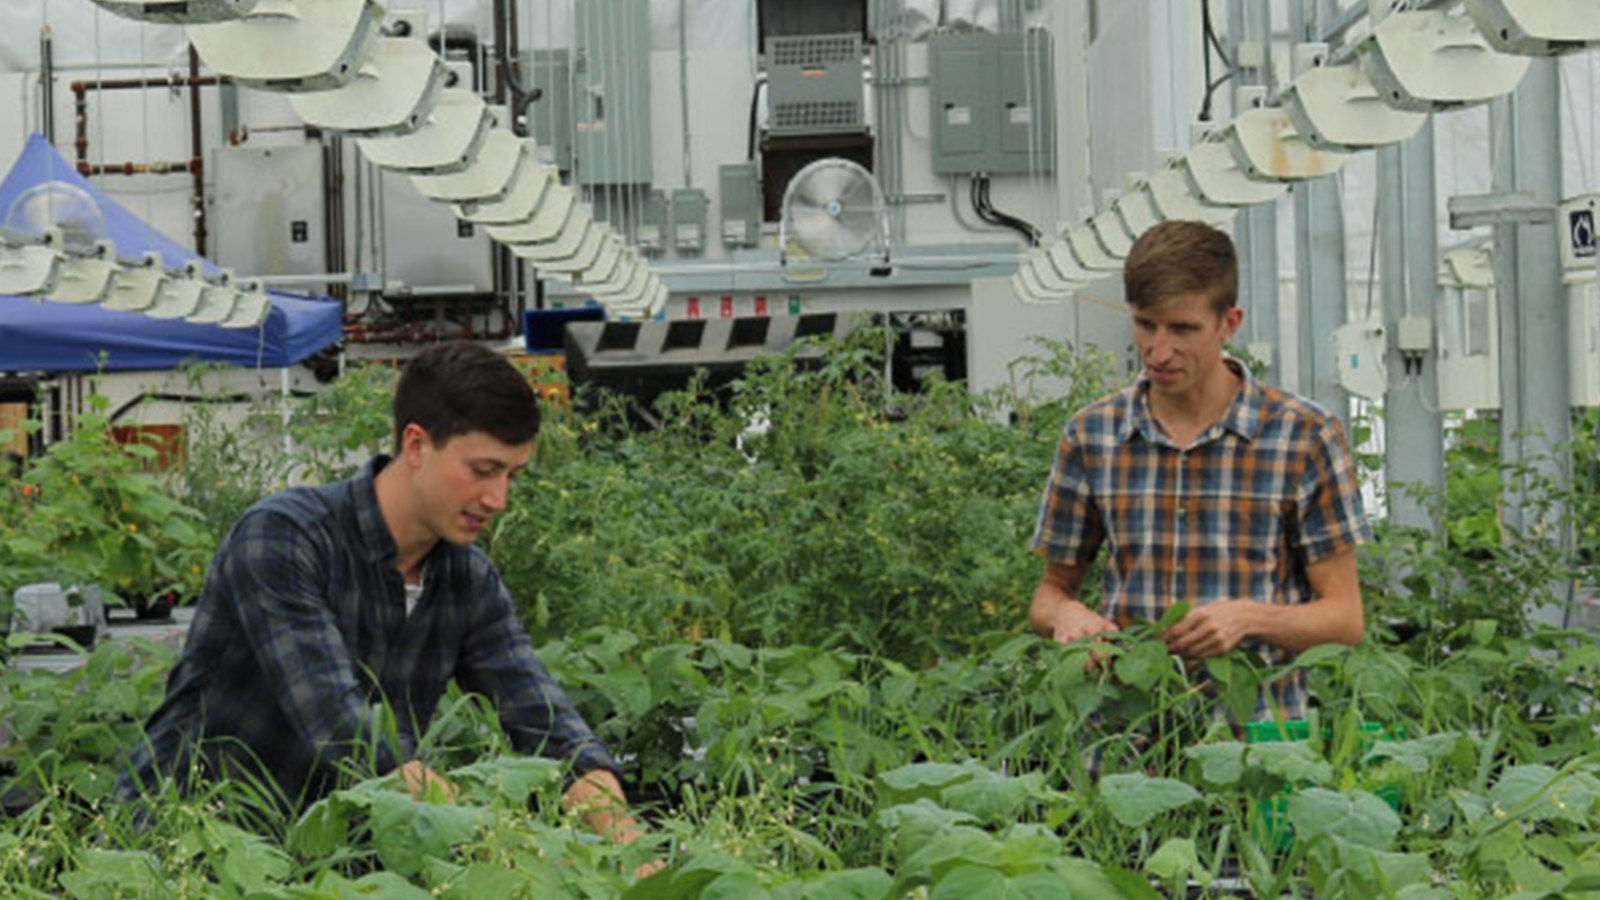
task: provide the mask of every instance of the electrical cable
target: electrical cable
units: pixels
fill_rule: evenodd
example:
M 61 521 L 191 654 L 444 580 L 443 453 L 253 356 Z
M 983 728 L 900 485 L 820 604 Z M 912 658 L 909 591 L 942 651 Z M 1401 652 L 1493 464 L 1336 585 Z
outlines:
M 1201 0 L 1202 20 L 1202 52 L 1204 68 L 1203 77 L 1205 88 L 1201 109 L 1198 116 L 1199 121 L 1208 122 L 1212 120 L 1212 109 L 1215 91 L 1234 77 L 1237 67 L 1222 45 L 1217 35 L 1211 15 L 1210 0 Z M 1228 69 L 1216 79 L 1211 78 L 1211 58 L 1214 51 Z
M 1039 229 L 1030 223 L 995 208 L 990 198 L 990 180 L 986 175 L 974 178 L 972 191 L 974 208 L 985 222 L 1012 230 L 1023 236 L 1028 246 L 1033 247 L 1039 246 L 1042 235 Z

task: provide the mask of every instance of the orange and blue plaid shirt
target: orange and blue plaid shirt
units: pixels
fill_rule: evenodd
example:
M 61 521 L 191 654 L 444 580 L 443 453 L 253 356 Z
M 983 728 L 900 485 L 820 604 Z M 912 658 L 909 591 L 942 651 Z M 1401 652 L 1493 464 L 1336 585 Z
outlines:
M 1176 446 L 1149 413 L 1147 378 L 1080 411 L 1065 428 L 1033 537 L 1034 552 L 1050 561 L 1086 566 L 1107 545 L 1102 614 L 1120 624 L 1157 620 L 1172 603 L 1186 600 L 1195 605 L 1237 599 L 1288 605 L 1314 600 L 1305 567 L 1372 539 L 1350 453 L 1339 420 L 1314 403 L 1289 392 L 1255 382 L 1237 360 L 1225 360 L 1244 382 L 1225 416 L 1185 447 Z M 1299 671 L 1271 685 L 1272 698 L 1260 697 L 1257 717 L 1271 717 L 1273 702 L 1287 719 L 1305 715 L 1305 675 Z M 1270 666 L 1287 663 L 1293 655 L 1258 642 L 1251 645 Z

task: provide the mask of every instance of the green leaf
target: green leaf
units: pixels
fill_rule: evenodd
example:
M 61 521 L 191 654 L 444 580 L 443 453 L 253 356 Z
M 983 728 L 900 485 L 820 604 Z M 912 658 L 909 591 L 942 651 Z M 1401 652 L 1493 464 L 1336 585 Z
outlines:
M 908 859 L 940 835 L 958 826 L 977 824 L 979 820 L 975 817 L 963 812 L 945 809 L 928 800 L 920 800 L 915 803 L 888 808 L 879 812 L 877 818 L 879 826 L 894 835 L 897 854 L 901 860 Z
M 1371 759 L 1391 759 L 1410 772 L 1417 774 L 1427 772 L 1435 761 L 1447 757 L 1456 750 L 1462 738 L 1461 734 L 1452 732 L 1433 735 L 1420 739 L 1401 741 L 1378 741 L 1371 750 Z
M 1043 775 L 1037 772 L 1015 777 L 1009 777 L 985 770 L 979 770 L 971 780 L 947 787 L 941 792 L 940 803 L 947 808 L 969 813 L 992 825 L 1016 820 L 1030 801 L 1047 799 L 1054 794 L 1045 787 Z
M 152 854 L 139 852 L 98 850 L 86 850 L 79 854 L 77 869 L 59 876 L 59 883 L 77 900 L 106 900 L 124 896 L 141 897 L 158 895 L 163 885 L 160 864 Z
M 424 857 L 448 858 L 454 846 L 468 842 L 493 820 L 493 812 L 487 809 L 417 802 L 408 795 L 390 791 L 373 795 L 371 808 L 374 849 L 385 865 L 395 872 L 408 876 L 419 873 Z
M 1140 828 L 1156 817 L 1187 805 L 1201 798 L 1199 792 L 1185 783 L 1170 779 L 1149 777 L 1142 774 L 1132 773 L 1106 776 L 1100 782 L 1099 789 L 1105 806 L 1117 821 L 1128 827 Z
M 1086 860 L 1067 858 L 1059 861 L 1054 867 L 1058 875 L 1067 885 L 1073 900 L 1161 900 L 1155 891 L 1139 876 L 1109 867 L 1104 867 Z
M 884 870 L 877 868 L 863 868 L 836 872 L 830 872 L 806 880 L 802 896 L 807 900 L 887 900 L 893 885 L 893 878 Z
M 978 865 L 962 865 L 953 870 L 934 884 L 929 900 L 1074 900 L 1075 894 L 1069 890 L 1065 881 L 1053 872 L 1037 871 L 1013 877 L 1009 877 L 997 870 Z
M 1308 784 L 1325 785 L 1333 780 L 1333 771 L 1331 765 L 1323 759 L 1304 741 L 1286 741 L 1256 744 L 1248 746 L 1247 763 L 1249 767 L 1263 770 L 1291 784 Z
M 1168 883 L 1184 881 L 1195 875 L 1203 883 L 1209 883 L 1210 878 L 1201 865 L 1195 841 L 1187 838 L 1172 838 L 1167 841 L 1144 861 L 1143 870 Z
M 532 756 L 505 756 L 476 763 L 453 770 L 449 774 L 450 780 L 464 784 L 480 784 L 495 791 L 500 797 L 516 805 L 524 804 L 532 792 L 539 787 L 559 783 L 563 774 L 563 765 L 558 761 Z
M 1181 601 L 1174 604 L 1167 609 L 1156 623 L 1153 630 L 1155 634 L 1159 636 L 1182 621 L 1192 609 L 1192 604 L 1188 601 Z
M 1546 765 L 1519 765 L 1508 768 L 1487 795 L 1487 799 L 1498 814 L 1523 816 L 1529 821 L 1565 820 L 1580 825 L 1586 823 L 1600 798 L 1600 781 L 1584 772 L 1561 773 Z
M 1114 667 L 1117 678 L 1125 684 L 1139 691 L 1148 692 L 1173 666 L 1173 657 L 1164 644 L 1158 641 L 1151 640 L 1135 642 L 1116 659 Z
M 1236 784 L 1243 775 L 1246 745 L 1240 742 L 1222 742 L 1214 744 L 1206 744 L 1189 747 L 1185 751 L 1186 756 L 1200 764 L 1203 779 L 1211 785 L 1226 786 Z
M 1289 798 L 1287 815 L 1298 839 L 1310 843 L 1321 837 L 1335 838 L 1376 850 L 1388 850 L 1401 826 L 1398 815 L 1381 799 L 1367 792 L 1340 793 L 1320 788 L 1308 788 L 1297 792 Z
M 997 859 L 1001 847 L 992 835 L 977 828 L 958 826 L 939 835 L 901 864 L 899 875 L 921 877 L 931 873 L 936 878 L 955 864 L 972 863 L 989 866 Z

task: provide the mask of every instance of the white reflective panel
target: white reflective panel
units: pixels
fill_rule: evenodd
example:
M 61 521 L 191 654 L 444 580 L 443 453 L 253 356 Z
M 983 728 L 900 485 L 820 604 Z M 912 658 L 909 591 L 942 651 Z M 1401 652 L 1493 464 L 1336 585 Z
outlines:
M 646 313 L 646 317 L 653 317 L 664 310 L 670 298 L 670 291 L 666 286 L 658 281 L 649 303 Z
M 231 21 L 249 13 L 258 0 L 93 0 L 98 5 L 112 13 L 126 18 L 169 25 L 204 24 Z
M 577 204 L 563 230 L 554 240 L 543 243 L 509 245 L 513 253 L 544 268 L 546 264 L 559 262 L 573 258 L 587 239 L 595 224 L 585 204 Z
M 91 255 L 80 257 L 68 257 L 62 264 L 53 290 L 47 295 L 47 299 L 66 304 L 87 304 L 103 302 L 109 291 L 112 277 L 120 268 L 116 261 L 115 246 L 108 241 L 96 242 L 95 248 Z
M 613 290 L 601 291 L 598 286 L 588 289 L 590 296 L 608 305 L 635 302 L 640 298 L 645 296 L 645 290 L 654 275 L 647 265 L 639 264 L 634 267 L 628 280 Z
M 1392 12 L 1357 44 L 1357 56 L 1385 103 L 1399 109 L 1417 112 L 1439 111 L 1480 103 L 1507 94 L 1517 87 L 1531 62 L 1529 58 L 1503 54 L 1494 50 L 1469 17 L 1452 15 L 1446 10 Z
M 1124 227 L 1135 240 L 1162 220 L 1150 192 L 1147 181 L 1140 181 L 1133 189 L 1115 200 L 1113 205 L 1121 219 Z
M 1152 174 L 1149 179 L 1148 186 L 1153 203 L 1162 220 L 1198 221 L 1215 226 L 1225 225 L 1233 220 L 1237 208 L 1211 204 L 1200 198 L 1189 184 L 1186 175 L 1174 168 L 1164 168 Z
M 272 303 L 269 296 L 258 281 L 244 286 L 236 299 L 232 313 L 219 324 L 225 329 L 246 329 L 259 328 L 266 322 L 271 310 Z
M 1064 302 L 1071 294 L 1052 291 L 1040 283 L 1033 268 L 1027 265 L 1020 265 L 1018 271 L 1013 277 L 1013 287 L 1018 289 L 1018 296 L 1023 302 L 1031 304 L 1051 304 Z
M 575 192 L 565 185 L 553 184 L 548 187 L 535 213 L 528 221 L 505 226 L 489 226 L 486 231 L 493 240 L 510 245 L 548 242 L 557 238 L 565 228 L 577 205 Z
M 1070 294 L 1083 287 L 1086 282 L 1074 281 L 1063 278 L 1050 258 L 1049 252 L 1043 248 L 1033 248 L 1025 253 L 1019 265 L 1020 269 L 1030 269 L 1034 280 L 1043 288 L 1045 294 L 1053 296 Z
M 1235 117 L 1224 129 L 1221 136 L 1242 172 L 1250 178 L 1273 181 L 1312 179 L 1337 172 L 1350 158 L 1349 154 L 1316 149 L 1308 144 L 1295 129 L 1286 112 L 1278 108 L 1251 109 Z
M 1115 214 L 1113 209 L 1103 210 L 1091 219 L 1089 224 L 1102 249 L 1111 257 L 1118 260 L 1125 259 L 1131 250 L 1133 239 L 1122 226 L 1120 219 Z
M 600 223 L 592 223 L 583 241 L 570 257 L 541 263 L 540 267 L 542 271 L 560 276 L 572 276 L 587 269 L 595 263 L 606 240 L 608 228 Z
M 1600 43 L 1600 0 L 1467 0 L 1466 9 L 1486 39 L 1501 52 L 1523 55 L 1553 55 L 1584 50 Z
M 1397 109 L 1385 103 L 1361 65 L 1349 65 L 1312 68 L 1296 79 L 1284 93 L 1284 107 L 1299 134 L 1313 147 L 1332 150 L 1360 150 L 1402 141 L 1416 134 L 1426 120 L 1426 114 Z
M 1071 249 L 1073 255 L 1083 267 L 1093 272 L 1108 273 L 1121 270 L 1121 261 L 1109 255 L 1095 236 L 1093 228 L 1087 221 L 1070 229 L 1066 236 L 1066 240 Z
M 222 283 L 208 285 L 202 292 L 200 301 L 195 310 L 183 318 L 191 324 L 219 324 L 232 314 L 240 292 L 225 279 Z
M 168 277 L 154 304 L 143 313 L 154 318 L 167 320 L 184 318 L 192 314 L 199 308 L 203 294 L 207 287 L 202 270 L 198 263 L 191 262 L 185 266 L 184 274 L 180 277 Z
M 588 267 L 579 273 L 574 282 L 580 286 L 588 284 L 602 284 L 611 279 L 622 265 L 624 257 L 624 245 L 619 235 L 608 229 L 596 260 Z
M 1104 277 L 1104 273 L 1092 271 L 1085 267 L 1077 260 L 1065 238 L 1059 238 L 1046 245 L 1044 254 L 1060 280 L 1085 285 Z
M 199 55 L 212 70 L 247 87 L 280 92 L 323 91 L 341 87 L 355 77 L 379 35 L 383 8 L 377 0 L 262 0 L 240 21 L 188 27 L 187 34 Z
M 160 255 L 154 252 L 145 254 L 138 265 L 124 268 L 113 276 L 110 290 L 102 305 L 107 309 L 130 312 L 138 312 L 149 308 L 154 304 L 166 281 L 167 277 Z
M 411 175 L 411 181 L 423 195 L 438 202 L 451 203 L 477 202 L 481 203 L 498 202 L 505 198 L 522 151 L 522 141 L 509 131 L 495 130 L 489 134 L 476 158 L 463 170 L 455 174 L 439 175 Z
M 43 244 L 7 244 L 0 245 L 0 296 L 29 296 L 49 293 L 56 286 L 61 270 L 61 255 L 54 247 Z
M 289 98 L 290 105 L 308 125 L 357 137 L 375 137 L 385 135 L 408 135 L 418 130 L 435 103 L 448 73 L 443 61 L 424 40 L 413 38 L 381 38 L 354 80 L 339 89 L 294 95 Z
M 624 250 L 620 255 L 614 270 L 605 280 L 579 283 L 575 287 L 592 297 L 613 296 L 625 290 L 635 277 L 638 270 L 647 267 L 630 251 Z
M 494 124 L 494 116 L 482 99 L 469 90 L 443 90 L 416 132 L 400 136 L 361 139 L 358 143 L 362 153 L 369 161 L 378 166 L 420 174 L 450 174 L 462 171 L 477 157 Z
M 482 203 L 471 202 L 457 205 L 455 211 L 458 217 L 482 225 L 509 225 L 529 221 L 537 210 L 548 187 L 559 183 L 559 172 L 553 167 L 535 161 L 535 147 L 531 140 L 525 139 L 523 149 L 513 174 L 511 185 L 504 199 L 496 202 Z
M 1179 160 L 1178 166 L 1188 179 L 1194 193 L 1213 204 L 1229 206 L 1244 206 L 1270 202 L 1285 194 L 1289 186 L 1283 182 L 1266 182 L 1250 178 L 1242 171 L 1228 146 L 1217 141 L 1205 140 L 1190 148 L 1187 154 Z

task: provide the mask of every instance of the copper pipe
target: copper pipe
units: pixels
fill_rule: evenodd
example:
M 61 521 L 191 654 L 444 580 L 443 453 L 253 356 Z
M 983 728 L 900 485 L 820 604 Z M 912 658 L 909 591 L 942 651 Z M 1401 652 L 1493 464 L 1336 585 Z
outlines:
M 200 93 L 200 58 L 192 43 L 188 47 L 189 67 L 189 99 L 191 126 L 191 168 L 194 190 L 193 198 L 195 225 L 194 231 L 195 251 L 202 256 L 207 256 L 207 227 L 203 165 L 202 127 Z
M 77 166 L 78 173 L 87 177 L 99 175 L 129 175 L 150 174 L 155 175 L 178 174 L 187 174 L 199 171 L 201 164 L 199 160 L 158 160 L 146 162 L 129 162 L 93 164 L 80 161 Z

